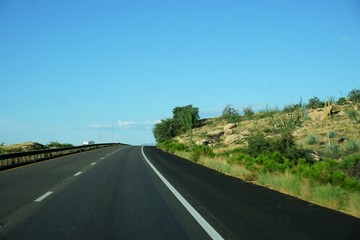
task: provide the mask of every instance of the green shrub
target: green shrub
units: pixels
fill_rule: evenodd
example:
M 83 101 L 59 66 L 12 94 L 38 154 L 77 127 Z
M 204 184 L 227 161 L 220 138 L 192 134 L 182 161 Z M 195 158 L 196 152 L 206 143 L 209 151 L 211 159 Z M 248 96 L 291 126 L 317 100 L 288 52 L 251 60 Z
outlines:
M 308 135 L 310 136 L 307 136 L 306 142 L 310 145 L 313 145 L 317 143 L 318 141 L 316 137 L 317 136 L 312 135 Z
M 248 107 L 247 107 L 243 109 L 244 117 L 249 120 L 251 120 L 253 118 L 254 112 L 250 106 Z
M 276 138 L 272 141 L 272 147 L 273 151 L 277 151 L 279 152 L 285 157 L 295 162 L 299 161 L 298 160 L 298 159 L 305 158 L 309 161 L 311 162 L 312 160 L 309 154 L 308 154 L 302 149 L 298 147 L 295 143 L 294 137 L 290 134 L 285 134 L 287 135 L 281 135 L 280 137 Z
M 302 108 L 302 104 L 301 103 L 299 104 L 292 104 L 284 106 L 283 111 L 285 113 L 289 113 L 293 112 Z
M 347 151 L 350 152 L 355 152 L 359 151 L 360 147 L 359 146 L 359 142 L 355 140 L 348 140 L 347 143 Z
M 162 122 L 155 124 L 155 125 L 153 129 L 153 133 L 157 143 L 161 143 L 164 142 L 169 141 L 179 133 L 180 129 L 179 123 L 173 119 L 171 118 L 167 119 L 164 119 L 160 121 Z
M 190 160 L 195 161 L 193 162 L 198 162 L 200 158 L 200 152 L 198 151 L 192 151 L 190 154 Z
M 325 104 L 323 103 L 325 102 L 320 101 L 320 99 L 316 97 L 312 97 L 314 98 L 309 99 L 309 103 L 305 106 L 310 109 L 323 108 Z
M 353 89 L 348 95 L 349 100 L 355 103 L 360 103 L 360 89 Z
M 355 155 L 350 155 L 340 162 L 340 166 L 346 173 L 349 176 L 360 179 L 360 154 L 353 154 Z
M 157 144 L 158 147 L 166 151 L 171 153 L 175 153 L 177 151 L 187 151 L 188 149 L 188 148 L 185 144 L 179 143 L 173 140 L 168 140 Z
M 298 108 L 297 110 L 290 113 L 282 113 L 271 116 L 270 120 L 270 124 L 276 129 L 280 132 L 281 135 L 292 135 L 293 131 L 297 128 L 301 126 L 303 121 L 302 118 L 302 109 Z
M 323 184 L 327 184 L 330 180 L 331 176 L 331 171 L 329 171 L 328 164 L 325 162 L 319 162 L 309 167 L 304 169 L 304 175 L 309 178 L 317 181 Z
M 228 159 L 228 163 L 232 164 L 233 163 L 237 164 L 249 162 L 253 162 L 254 160 L 255 159 L 248 154 L 244 152 L 239 152 L 237 153 L 231 154 L 231 155 Z
M 212 157 L 211 158 L 215 157 L 215 153 L 213 151 L 209 146 L 195 145 L 191 148 L 190 159 L 196 162 L 199 160 L 201 155 L 208 157 Z
M 267 105 L 266 108 L 258 112 L 260 113 L 256 114 L 256 119 L 268 118 L 274 116 L 274 115 L 279 113 L 281 112 L 278 107 L 273 108 L 269 108 Z
M 337 170 L 337 171 L 332 172 L 331 174 L 330 181 L 332 185 L 341 185 L 346 176 L 342 171 Z
M 341 149 L 339 145 L 337 144 L 329 144 L 331 145 L 327 145 L 325 148 L 325 151 L 326 153 L 331 155 L 335 157 L 339 157 L 339 156 L 341 153 Z
M 321 162 L 317 162 L 311 165 L 307 163 L 298 161 L 300 163 L 292 168 L 292 173 L 305 177 L 324 185 L 329 183 L 335 186 L 340 186 L 343 188 L 350 190 L 360 190 L 360 181 L 355 177 L 350 175 L 348 169 L 356 170 L 356 165 L 360 160 L 360 155 L 354 155 L 348 157 L 341 162 L 329 159 Z
M 346 176 L 345 175 L 345 179 L 344 177 L 342 184 L 342 187 L 348 190 L 360 190 L 360 185 L 359 181 L 353 178 Z
M 235 123 L 240 121 L 241 119 L 240 114 L 239 116 L 239 111 L 230 105 L 226 105 L 222 113 L 222 118 L 224 119 L 229 123 Z
M 346 108 L 345 111 L 349 119 L 357 123 L 360 123 L 360 111 L 358 110 L 356 110 L 352 108 Z
M 335 138 L 337 135 L 337 133 L 333 131 L 331 131 L 328 133 L 328 137 L 331 138 Z
M 340 162 L 340 166 L 343 168 L 354 168 L 360 161 L 360 154 L 355 154 L 357 155 L 351 155 L 347 156 L 344 160 Z
M 73 147 L 73 145 L 68 143 L 60 143 L 57 141 L 50 141 L 50 143 L 46 145 L 47 147 L 52 148 L 62 148 Z
M 271 142 L 268 138 L 267 140 L 266 137 L 264 133 L 260 131 L 254 131 L 250 133 L 245 139 L 247 141 L 248 145 L 247 149 L 247 153 L 254 157 L 258 156 L 260 154 L 268 151 L 271 150 Z
M 226 120 L 227 123 L 237 123 L 241 121 L 241 116 L 237 114 L 232 114 L 230 115 L 226 115 L 222 117 Z
M 261 154 L 269 152 L 278 152 L 287 158 L 295 162 L 300 158 L 308 158 L 308 157 L 303 150 L 298 148 L 295 143 L 294 137 L 290 133 L 286 134 L 283 134 L 278 137 L 271 139 L 266 137 L 264 133 L 260 131 L 254 131 L 244 139 L 247 141 L 248 145 L 247 149 L 247 153 L 253 157 L 257 157 Z
M 254 162 L 258 164 L 261 172 L 283 172 L 288 169 L 292 169 L 293 164 L 290 160 L 285 157 L 280 153 L 276 151 L 276 152 L 269 153 L 271 152 L 265 153 L 260 155 L 254 159 Z
M 346 98 L 342 97 L 340 97 L 337 102 L 338 105 L 345 105 L 347 102 Z

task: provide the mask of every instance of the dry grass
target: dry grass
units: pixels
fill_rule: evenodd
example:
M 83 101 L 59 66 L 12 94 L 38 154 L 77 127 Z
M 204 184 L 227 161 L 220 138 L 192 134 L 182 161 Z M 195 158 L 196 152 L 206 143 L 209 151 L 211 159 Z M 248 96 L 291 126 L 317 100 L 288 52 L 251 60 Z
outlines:
M 239 165 L 234 165 L 227 163 L 227 161 L 223 159 L 216 159 L 204 157 L 198 162 L 201 164 L 205 166 L 218 171 L 227 175 L 235 177 L 242 179 L 246 181 L 253 181 L 255 180 L 257 176 L 252 172 L 248 170 L 243 166 Z
M 255 183 L 262 185 L 283 193 L 300 198 L 301 199 L 332 209 L 340 211 L 360 218 L 360 193 L 358 192 L 349 191 L 330 185 L 331 184 L 325 185 L 311 184 L 309 179 L 302 178 L 287 172 L 283 174 L 270 174 L 268 173 L 260 174 L 258 179 Z
M 335 132 L 337 137 L 330 139 L 331 144 L 340 144 L 340 147 L 345 148 L 344 142 L 339 141 L 342 139 L 351 140 L 355 140 L 359 141 L 360 137 L 359 124 L 352 121 L 346 116 L 343 114 L 339 114 L 341 115 L 336 115 L 324 122 L 317 122 L 310 119 L 305 119 L 302 127 L 296 130 L 294 135 L 297 144 L 304 147 L 304 148 L 309 149 L 316 151 L 324 151 L 325 146 L 329 144 L 329 139 L 328 136 L 329 132 Z M 309 135 L 312 135 L 316 137 L 318 141 L 315 145 L 309 145 L 306 140 Z

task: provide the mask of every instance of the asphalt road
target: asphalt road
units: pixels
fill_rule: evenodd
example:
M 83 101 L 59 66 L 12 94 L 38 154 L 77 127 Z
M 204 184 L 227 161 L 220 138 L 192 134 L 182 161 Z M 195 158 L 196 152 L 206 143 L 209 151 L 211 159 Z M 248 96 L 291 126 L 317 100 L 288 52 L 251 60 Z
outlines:
M 333 239 L 360 239 L 360 219 L 327 209 L 227 176 L 158 150 L 153 147 L 114 146 L 87 152 L 81 153 L 1 172 L 0 177 L 0 239 L 212 239 Z

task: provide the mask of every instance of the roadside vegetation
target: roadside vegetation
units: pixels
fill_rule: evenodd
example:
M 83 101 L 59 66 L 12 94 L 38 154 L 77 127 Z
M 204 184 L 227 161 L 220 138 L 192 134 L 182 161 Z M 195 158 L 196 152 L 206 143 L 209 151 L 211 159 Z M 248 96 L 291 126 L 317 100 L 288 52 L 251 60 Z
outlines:
M 5 143 L 1 143 L 0 146 L 0 154 L 14 153 L 19 152 L 23 152 L 39 150 L 47 149 L 52 148 L 62 148 L 71 147 L 74 145 L 67 143 L 60 143 L 57 141 L 51 141 L 51 142 L 45 145 L 39 143 L 33 142 L 20 143 L 20 144 L 5 145 Z
M 198 117 L 192 118 L 192 132 L 185 121 L 177 120 L 176 113 L 172 119 L 165 119 L 154 127 L 154 134 L 159 148 L 178 155 L 226 174 L 248 181 L 265 186 L 302 199 L 355 216 L 360 217 L 360 90 L 353 89 L 345 98 L 341 98 L 336 101 L 333 97 L 321 102 L 318 97 L 311 98 L 307 104 L 302 103 L 287 105 L 282 109 L 266 107 L 263 111 L 255 112 L 249 107 L 243 109 L 243 115 L 236 109 L 230 105 L 226 105 L 221 116 L 217 118 L 200 120 L 198 116 L 198 110 L 191 105 L 174 108 L 183 111 L 188 111 Z M 195 114 L 190 109 L 196 109 Z M 174 123 L 169 126 L 168 121 Z

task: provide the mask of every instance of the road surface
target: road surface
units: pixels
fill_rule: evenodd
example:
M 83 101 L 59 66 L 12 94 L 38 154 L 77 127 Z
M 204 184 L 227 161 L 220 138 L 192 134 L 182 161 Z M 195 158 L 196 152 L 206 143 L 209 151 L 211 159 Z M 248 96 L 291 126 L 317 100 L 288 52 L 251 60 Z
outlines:
M 72 155 L 0 172 L 0 239 L 220 239 L 360 239 L 360 219 L 314 205 L 225 175 L 151 147 L 129 146 L 113 146 L 110 147 Z

